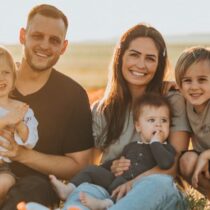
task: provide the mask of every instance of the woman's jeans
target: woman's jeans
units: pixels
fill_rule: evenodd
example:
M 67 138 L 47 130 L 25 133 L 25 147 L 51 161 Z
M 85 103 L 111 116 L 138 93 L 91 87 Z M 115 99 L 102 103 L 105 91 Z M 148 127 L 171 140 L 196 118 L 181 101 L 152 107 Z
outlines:
M 184 196 L 182 194 L 177 188 L 174 183 L 172 177 L 168 175 L 158 174 L 148 176 L 144 177 L 134 183 L 132 189 L 126 196 L 122 198 L 114 205 L 107 209 L 112 210 L 170 210 L 186 210 L 187 208 Z M 88 183 L 84 183 L 77 187 L 74 191 L 68 198 L 65 203 L 63 210 L 67 210 L 70 206 L 76 206 L 83 210 L 88 210 L 88 208 L 84 206 L 80 203 L 79 196 L 79 192 L 84 192 L 99 199 L 105 199 L 110 197 L 107 191 L 101 187 Z M 28 208 L 28 210 L 32 210 L 34 208 Z M 40 207 L 39 210 L 43 210 Z M 30 204 L 33 206 L 34 204 Z

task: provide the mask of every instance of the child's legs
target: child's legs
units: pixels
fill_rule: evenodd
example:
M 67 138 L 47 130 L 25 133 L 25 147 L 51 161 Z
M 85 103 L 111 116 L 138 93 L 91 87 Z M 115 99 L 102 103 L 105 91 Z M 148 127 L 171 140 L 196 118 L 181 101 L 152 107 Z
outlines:
M 199 154 L 194 151 L 187 151 L 180 157 L 179 162 L 179 168 L 181 176 L 191 185 L 191 181 L 193 173 L 194 172 L 197 161 Z M 196 189 L 200 192 L 205 195 L 209 198 L 210 198 L 210 183 L 208 179 L 203 176 L 205 175 L 201 174 L 198 181 L 199 187 Z
M 0 205 L 6 196 L 11 187 L 15 184 L 15 177 L 11 174 L 8 172 L 9 173 L 4 172 L 0 173 Z
M 122 176 L 117 176 L 109 186 L 108 191 L 110 194 L 111 195 L 113 190 L 115 189 L 122 184 L 126 183 L 128 180 L 127 180 Z
M 146 176 L 136 181 L 133 185 L 132 189 L 122 198 L 114 205 L 107 209 L 112 210 L 120 210 L 125 209 L 140 210 L 138 209 L 145 210 L 151 209 L 160 210 L 182 210 L 187 209 L 185 205 L 184 198 L 178 190 L 173 182 L 173 178 L 167 175 L 159 174 L 154 174 L 149 176 Z
M 32 202 L 30 202 L 26 204 L 26 206 L 27 210 L 50 210 L 50 209 L 38 203 Z
M 64 206 L 63 210 L 67 210 L 69 206 L 79 206 L 82 210 L 86 210 L 90 209 L 88 208 L 81 203 L 80 198 L 80 193 L 83 192 L 87 193 L 89 195 L 98 199 L 105 199 L 110 198 L 110 197 L 107 191 L 101 187 L 96 185 L 87 183 L 84 183 L 82 184 L 76 188 L 68 198 L 64 204 Z
M 83 183 L 86 182 L 102 186 L 102 187 L 106 188 L 111 184 L 113 179 L 115 178 L 113 174 L 108 170 L 100 166 L 92 165 L 90 166 L 89 166 L 84 169 L 78 174 L 72 178 L 70 182 L 74 184 L 76 186 L 78 186 Z
M 179 160 L 179 168 L 180 174 L 187 182 L 191 184 L 191 179 L 197 162 L 198 156 L 198 154 L 194 151 L 188 151 L 183 154 L 182 155 Z
M 106 209 L 112 206 L 113 205 L 113 201 L 110 199 L 98 199 L 87 194 L 88 193 L 81 192 L 80 195 L 80 199 L 81 203 L 87 207 L 92 210 L 105 209 Z

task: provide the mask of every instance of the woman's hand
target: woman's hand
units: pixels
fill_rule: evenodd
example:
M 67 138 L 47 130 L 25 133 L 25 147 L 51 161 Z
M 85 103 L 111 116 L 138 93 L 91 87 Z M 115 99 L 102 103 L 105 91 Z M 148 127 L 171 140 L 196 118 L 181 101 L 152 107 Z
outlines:
M 16 160 L 22 155 L 23 155 L 23 152 L 20 150 L 23 150 L 23 147 L 18 145 L 14 139 L 14 134 L 11 130 L 7 129 L 2 129 L 4 130 L 0 130 L 0 136 L 1 136 L 8 141 L 0 141 L 0 146 L 4 148 L 7 151 L 0 151 L 0 155 L 4 157 L 6 157 L 10 159 L 15 161 Z
M 131 180 L 119 186 L 113 191 L 111 196 L 113 197 L 111 198 L 116 198 L 116 202 L 117 201 L 126 195 L 132 188 L 133 181 Z
M 130 160 L 125 158 L 125 157 L 122 156 L 120 159 L 116 160 L 113 161 L 111 167 L 111 171 L 115 176 L 119 176 L 123 174 L 124 172 L 125 171 L 129 169 L 130 165 Z

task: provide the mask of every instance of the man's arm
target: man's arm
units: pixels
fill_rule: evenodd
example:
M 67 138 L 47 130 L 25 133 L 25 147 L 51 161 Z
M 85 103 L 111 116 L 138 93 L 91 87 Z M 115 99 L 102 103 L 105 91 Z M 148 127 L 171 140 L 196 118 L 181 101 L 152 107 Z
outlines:
M 92 159 L 92 149 L 89 149 L 77 152 L 64 154 L 66 156 L 50 155 L 38 152 L 34 150 L 28 149 L 22 146 L 19 146 L 14 140 L 10 132 L 1 131 L 1 136 L 2 136 L 8 140 L 10 144 L 7 144 L 3 142 L 0 142 L 0 146 L 2 146 L 8 150 L 8 151 L 3 152 L 1 150 L 0 155 L 10 158 L 11 160 L 19 162 L 25 165 L 46 175 L 53 174 L 59 178 L 62 179 L 68 179 L 72 177 L 77 172 L 90 162 Z

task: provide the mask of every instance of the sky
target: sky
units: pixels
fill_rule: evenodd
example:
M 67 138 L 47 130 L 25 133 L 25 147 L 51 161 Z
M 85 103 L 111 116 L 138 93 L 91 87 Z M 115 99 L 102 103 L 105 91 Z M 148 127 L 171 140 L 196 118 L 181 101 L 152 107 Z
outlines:
M 14 44 L 19 42 L 18 39 L 19 29 L 25 26 L 28 12 L 33 6 L 44 3 L 54 5 L 63 11 L 69 19 L 70 26 L 67 34 L 67 38 L 70 42 L 93 41 L 104 41 L 118 39 L 127 29 L 140 22 L 146 22 L 157 28 L 164 36 L 175 35 L 197 34 L 200 33 L 210 33 L 210 0 L 129 0 L 41 0 L 0 0 L 0 24 L 1 28 L 0 33 L 0 44 Z

